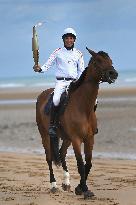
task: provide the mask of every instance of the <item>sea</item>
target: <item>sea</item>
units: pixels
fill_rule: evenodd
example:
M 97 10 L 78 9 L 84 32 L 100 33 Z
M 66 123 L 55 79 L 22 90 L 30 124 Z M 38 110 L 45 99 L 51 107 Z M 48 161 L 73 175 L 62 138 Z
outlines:
M 36 76 L 25 76 L 21 77 L 23 76 L 15 77 L 6 77 L 8 78 L 4 77 L 0 77 L 0 91 L 1 89 L 10 88 L 25 88 L 42 87 L 47 87 L 51 86 L 50 87 L 54 86 L 54 82 L 55 78 L 53 74 L 51 75 L 47 75 L 45 76 L 44 74 L 40 74 Z
M 12 91 L 12 89 L 16 89 L 22 88 L 26 89 L 33 88 L 41 88 L 42 90 L 56 86 L 55 85 L 55 78 L 54 74 L 45 74 L 43 73 L 39 74 L 38 72 L 38 74 L 34 76 L 8 77 L 0 77 L 0 91 L 7 89 Z M 109 85 L 106 83 L 102 83 L 100 84 L 100 88 L 111 88 L 136 87 L 136 71 L 134 70 L 127 70 L 123 71 L 119 71 L 118 74 L 118 78 L 115 83 Z M 0 105 L 9 104 L 25 104 L 34 103 L 35 101 L 35 99 L 16 99 L 10 100 L 0 99 Z M 123 100 L 122 98 L 118 99 L 115 100 L 119 100 Z M 108 100 L 114 100 L 109 98 Z M 136 100 L 136 98 L 132 100 Z
M 0 77 L 0 90 L 6 88 L 25 88 L 42 87 L 54 87 L 55 83 L 55 78 L 54 74 L 42 74 L 44 73 L 33 76 L 28 76 L 22 77 L 24 76 L 18 77 Z M 110 86 L 106 83 L 102 83 L 101 86 L 102 87 L 136 87 L 136 70 L 127 70 L 123 71 L 118 71 L 118 78 L 115 83 L 110 85 Z

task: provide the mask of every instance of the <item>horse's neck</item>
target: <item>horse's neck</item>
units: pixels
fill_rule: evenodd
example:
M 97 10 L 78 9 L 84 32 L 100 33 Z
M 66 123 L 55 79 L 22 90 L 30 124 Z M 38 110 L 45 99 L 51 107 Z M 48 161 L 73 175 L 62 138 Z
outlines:
M 97 72 L 98 72 L 95 66 L 93 61 L 89 63 L 91 64 L 88 65 L 88 67 L 84 81 L 92 81 L 93 84 L 98 85 L 99 85 L 99 77 Z
M 92 63 L 90 63 L 89 66 L 86 71 L 85 77 L 83 79 L 82 83 L 73 94 L 74 94 L 74 99 L 76 99 L 76 104 L 79 110 L 83 109 L 82 110 L 87 113 L 94 109 L 94 105 L 98 94 L 99 84 L 99 80 L 98 82 L 97 76 L 95 72 L 95 70 Z
M 88 82 L 90 81 L 83 83 L 78 90 L 78 104 L 80 104 L 80 107 L 81 109 L 86 111 L 87 113 L 94 109 L 95 102 L 98 94 L 98 88 L 100 87 L 92 82 Z
M 99 80 L 97 75 L 96 70 L 94 67 L 94 64 L 92 63 L 90 63 L 87 71 L 86 76 L 84 80 L 83 86 L 84 88 L 84 95 L 86 95 L 88 99 L 89 102 L 93 102 L 91 103 L 94 104 L 98 94 L 99 84 Z

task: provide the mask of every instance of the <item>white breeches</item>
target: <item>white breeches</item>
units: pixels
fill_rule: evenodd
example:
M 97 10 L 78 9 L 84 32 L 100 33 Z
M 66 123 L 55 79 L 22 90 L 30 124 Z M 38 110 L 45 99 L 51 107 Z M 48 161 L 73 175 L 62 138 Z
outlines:
M 56 83 L 54 91 L 53 100 L 54 105 L 57 106 L 59 105 L 60 101 L 61 94 L 65 91 L 72 81 L 73 80 L 67 80 L 69 81 L 63 80 L 56 80 Z

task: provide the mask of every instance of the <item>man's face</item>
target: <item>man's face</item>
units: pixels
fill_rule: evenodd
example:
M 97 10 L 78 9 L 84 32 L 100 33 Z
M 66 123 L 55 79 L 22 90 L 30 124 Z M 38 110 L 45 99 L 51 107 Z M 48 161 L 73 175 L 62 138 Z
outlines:
M 70 47 L 74 44 L 75 40 L 74 37 L 70 36 L 66 36 L 64 39 L 64 44 L 66 47 Z

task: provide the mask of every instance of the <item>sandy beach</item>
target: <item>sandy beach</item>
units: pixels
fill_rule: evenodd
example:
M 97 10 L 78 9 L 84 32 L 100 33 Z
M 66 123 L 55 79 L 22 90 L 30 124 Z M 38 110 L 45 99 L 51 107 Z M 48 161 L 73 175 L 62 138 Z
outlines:
M 21 89 L 0 89 L 0 102 L 10 100 L 15 102 L 13 103 L 1 103 L 0 106 L 0 205 L 51 205 L 56 204 L 69 205 L 73 203 L 75 205 L 86 205 L 90 204 L 99 205 L 135 205 L 136 197 L 136 128 L 136 88 L 122 88 L 100 89 L 98 100 L 99 101 L 98 106 L 97 113 L 99 133 L 95 137 L 95 141 L 93 153 L 93 167 L 88 179 L 88 186 L 95 194 L 95 198 L 85 201 L 82 196 L 76 196 L 74 193 L 74 189 L 78 183 L 79 177 L 77 170 L 75 158 L 72 154 L 73 153 L 72 148 L 69 148 L 67 159 L 69 170 L 71 177 L 71 192 L 64 192 L 61 187 L 62 179 L 62 167 L 56 168 L 54 166 L 56 179 L 57 179 L 59 191 L 54 195 L 50 193 L 49 173 L 45 158 L 44 151 L 42 147 L 41 139 L 35 121 L 35 102 L 24 103 L 18 102 L 15 101 L 24 99 L 29 100 L 33 99 L 35 101 L 42 89 Z

